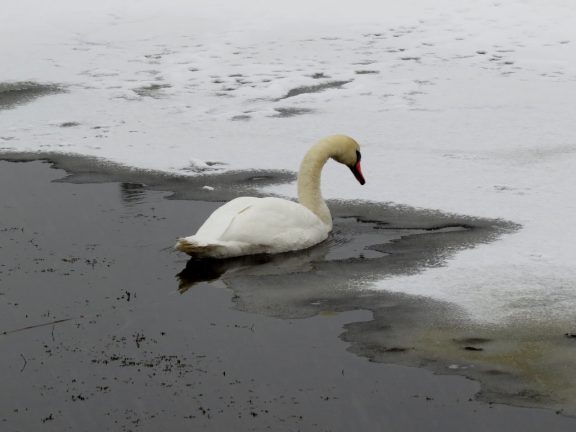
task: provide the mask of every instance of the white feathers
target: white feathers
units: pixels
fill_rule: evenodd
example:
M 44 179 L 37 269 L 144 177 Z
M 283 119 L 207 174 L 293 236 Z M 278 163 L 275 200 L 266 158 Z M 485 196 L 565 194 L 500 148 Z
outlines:
M 178 250 L 200 257 L 221 258 L 264 253 L 279 253 L 307 248 L 326 239 L 330 230 L 318 217 L 305 207 L 295 202 L 272 197 L 264 198 L 241 197 L 227 203 L 215 211 L 202 226 L 195 235 L 180 239 L 176 246 Z

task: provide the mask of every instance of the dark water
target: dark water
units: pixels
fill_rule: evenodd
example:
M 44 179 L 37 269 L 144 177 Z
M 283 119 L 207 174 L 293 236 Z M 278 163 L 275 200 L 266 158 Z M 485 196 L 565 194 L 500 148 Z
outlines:
M 40 97 L 52 94 L 61 93 L 65 90 L 61 86 L 54 84 L 46 84 L 28 81 L 23 82 L 0 82 L 0 111 L 13 108 L 31 102 Z
M 484 404 L 473 399 L 480 385 L 461 377 L 432 375 L 429 371 L 366 361 L 413 364 L 422 351 L 406 337 L 427 328 L 465 334 L 463 312 L 449 304 L 361 289 L 375 279 L 420 271 L 427 266 L 437 266 L 457 250 L 494 239 L 516 228 L 510 224 L 393 208 L 335 202 L 335 234 L 329 242 L 302 253 L 198 265 L 170 250 L 177 236 L 192 233 L 219 203 L 198 200 L 195 194 L 206 194 L 202 181 L 163 177 L 150 173 L 134 173 L 94 161 L 72 158 L 59 164 L 76 164 L 72 182 L 116 180 L 112 183 L 78 184 L 60 181 L 66 174 L 41 162 L 0 163 L 0 378 L 0 431 L 231 430 L 317 431 L 383 430 L 442 431 L 545 430 L 574 430 L 576 420 L 549 411 Z M 245 191 L 263 181 L 282 181 L 282 173 L 247 173 L 222 176 L 223 197 Z M 488 343 L 477 340 L 457 340 L 455 346 Z M 167 189 L 179 196 L 197 200 L 168 200 Z M 429 358 L 430 364 L 439 365 L 445 359 Z M 509 385 L 525 385 L 509 377 Z

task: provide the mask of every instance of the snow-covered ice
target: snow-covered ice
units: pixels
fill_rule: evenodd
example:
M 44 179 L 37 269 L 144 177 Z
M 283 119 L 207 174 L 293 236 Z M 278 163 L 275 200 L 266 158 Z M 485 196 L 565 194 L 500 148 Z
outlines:
M 363 168 L 368 184 L 360 188 L 352 178 L 342 178 L 341 166 L 329 165 L 324 174 L 325 197 L 388 202 L 475 216 L 506 219 L 523 225 L 520 231 L 488 244 L 458 253 L 446 266 L 414 275 L 380 281 L 374 288 L 407 292 L 457 302 L 483 321 L 572 319 L 576 316 L 576 228 L 572 222 L 576 209 L 573 189 L 576 182 L 576 7 L 568 0 L 522 0 L 498 1 L 414 0 L 402 2 L 362 0 L 341 4 L 324 0 L 283 2 L 150 0 L 111 2 L 21 0 L 3 6 L 0 18 L 1 82 L 36 82 L 61 84 L 67 91 L 0 113 L 0 149 L 69 152 L 101 157 L 133 166 L 191 175 L 198 172 L 256 168 L 295 169 L 308 145 L 326 134 L 347 133 L 363 145 Z M 294 196 L 295 188 L 291 185 L 273 188 L 273 192 Z

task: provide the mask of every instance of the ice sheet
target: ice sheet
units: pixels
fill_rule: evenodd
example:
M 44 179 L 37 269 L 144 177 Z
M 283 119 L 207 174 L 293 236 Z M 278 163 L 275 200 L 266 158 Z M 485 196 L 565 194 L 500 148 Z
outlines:
M 30 82 L 61 85 L 66 91 L 0 113 L 0 150 L 72 152 L 101 157 L 133 166 L 192 175 L 208 167 L 219 170 L 261 168 L 296 169 L 308 145 L 326 134 L 347 133 L 363 144 L 363 168 L 368 184 L 361 187 L 336 164 L 327 165 L 323 185 L 326 197 L 390 202 L 477 216 L 507 219 L 524 225 L 521 231 L 495 242 L 460 253 L 446 266 L 415 275 L 381 281 L 374 288 L 421 294 L 465 305 L 474 317 L 490 320 L 574 318 L 576 275 L 576 229 L 571 222 L 576 211 L 573 189 L 576 180 L 575 97 L 576 93 L 576 8 L 568 1 L 457 2 L 452 0 L 395 2 L 365 0 L 339 5 L 326 1 L 256 2 L 156 1 L 93 2 L 28 0 L 4 5 L 0 20 L 1 83 Z M 273 192 L 295 196 L 294 185 L 274 188 Z

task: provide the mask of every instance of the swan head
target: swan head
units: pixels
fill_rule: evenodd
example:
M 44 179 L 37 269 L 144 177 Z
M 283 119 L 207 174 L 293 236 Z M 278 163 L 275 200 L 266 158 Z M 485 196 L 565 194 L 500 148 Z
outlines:
M 361 159 L 360 146 L 355 140 L 348 136 L 344 135 L 335 135 L 325 138 L 324 141 L 329 145 L 330 151 L 330 157 L 336 161 L 349 167 L 352 172 L 361 185 L 364 185 L 366 182 L 363 176 L 360 163 Z

